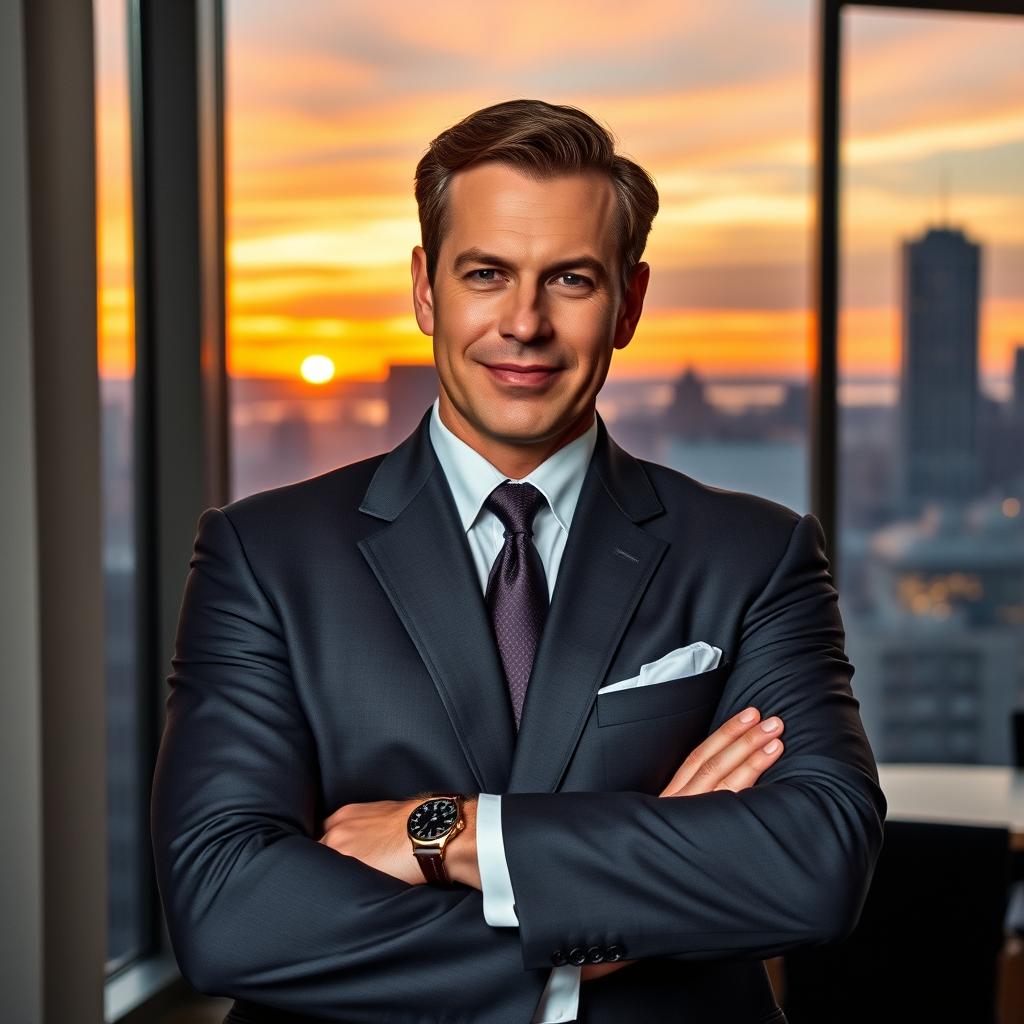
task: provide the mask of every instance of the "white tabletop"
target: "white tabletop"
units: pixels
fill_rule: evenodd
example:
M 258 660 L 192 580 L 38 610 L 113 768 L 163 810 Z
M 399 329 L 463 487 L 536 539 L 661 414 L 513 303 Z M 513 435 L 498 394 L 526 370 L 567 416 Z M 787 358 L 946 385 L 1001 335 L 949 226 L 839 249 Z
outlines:
M 1011 831 L 1011 844 L 1014 849 L 1024 849 L 1024 770 L 1008 766 L 932 764 L 880 764 L 878 768 L 880 784 L 888 804 L 887 819 L 1004 826 Z

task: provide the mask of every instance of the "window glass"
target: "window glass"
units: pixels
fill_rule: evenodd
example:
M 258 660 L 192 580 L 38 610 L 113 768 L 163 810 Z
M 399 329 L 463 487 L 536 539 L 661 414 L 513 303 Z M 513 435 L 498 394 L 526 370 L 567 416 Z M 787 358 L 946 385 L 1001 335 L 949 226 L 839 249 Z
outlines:
M 144 942 L 143 872 L 150 855 L 140 756 L 141 731 L 145 721 L 141 711 L 137 656 L 134 438 L 134 354 L 131 219 L 131 192 L 126 0 L 96 0 L 94 7 L 96 94 L 98 284 L 98 357 L 100 378 L 103 551 L 107 696 L 108 908 L 108 972 L 139 956 Z
M 878 760 L 1013 764 L 1011 716 L 1024 682 L 1024 202 L 1024 21 L 1007 17 L 872 10 L 854 6 L 844 14 L 841 165 L 840 474 L 839 576 L 850 658 L 857 667 L 856 690 Z

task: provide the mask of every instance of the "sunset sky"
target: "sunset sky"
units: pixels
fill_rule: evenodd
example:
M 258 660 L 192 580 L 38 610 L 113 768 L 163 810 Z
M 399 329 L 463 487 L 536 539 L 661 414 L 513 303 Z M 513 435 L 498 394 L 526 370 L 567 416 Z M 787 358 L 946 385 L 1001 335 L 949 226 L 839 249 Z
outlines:
M 440 2 L 423 5 L 229 0 L 226 4 L 229 369 L 236 375 L 295 377 L 306 355 L 326 354 L 344 376 L 381 378 L 389 361 L 431 361 L 431 345 L 412 319 L 408 256 L 419 239 L 412 173 L 430 138 L 474 109 L 520 95 L 580 106 L 613 130 L 621 150 L 650 170 L 662 202 L 644 258 L 652 265 L 651 287 L 636 338 L 613 359 L 613 377 L 669 375 L 691 363 L 706 374 L 807 376 L 811 338 L 809 276 L 813 239 L 813 172 L 815 4 L 808 0 L 632 1 L 626 18 L 620 3 L 487 5 Z M 844 17 L 842 256 L 842 372 L 847 376 L 892 373 L 898 364 L 897 256 L 900 242 L 941 221 L 941 180 L 947 181 L 946 221 L 983 245 L 982 372 L 1005 375 L 1014 344 L 1024 344 L 1024 62 L 1024 19 L 879 12 L 857 8 Z M 104 374 L 130 371 L 127 122 L 119 0 L 101 0 L 97 21 L 101 228 L 101 364 Z

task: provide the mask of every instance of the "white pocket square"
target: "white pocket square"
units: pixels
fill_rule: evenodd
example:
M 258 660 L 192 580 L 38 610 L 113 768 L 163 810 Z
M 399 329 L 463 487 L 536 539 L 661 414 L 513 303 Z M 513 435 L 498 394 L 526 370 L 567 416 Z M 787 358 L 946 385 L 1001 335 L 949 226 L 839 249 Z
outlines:
M 597 691 L 600 694 L 655 684 L 705 672 L 718 667 L 723 651 L 702 641 L 698 641 L 685 647 L 676 649 L 653 662 L 642 665 L 639 675 L 604 687 Z

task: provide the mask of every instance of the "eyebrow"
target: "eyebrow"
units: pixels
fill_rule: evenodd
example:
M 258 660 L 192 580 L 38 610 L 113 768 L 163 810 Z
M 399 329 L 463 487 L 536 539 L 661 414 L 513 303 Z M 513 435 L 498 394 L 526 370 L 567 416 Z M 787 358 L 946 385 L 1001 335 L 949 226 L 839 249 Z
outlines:
M 479 263 L 512 271 L 516 269 L 513 263 L 497 255 L 488 253 L 475 246 L 460 253 L 453 262 L 453 271 L 457 272 L 470 264 Z M 607 280 L 608 274 L 603 264 L 593 256 L 584 255 L 559 261 L 543 270 L 544 275 L 576 269 L 588 269 L 602 282 Z

